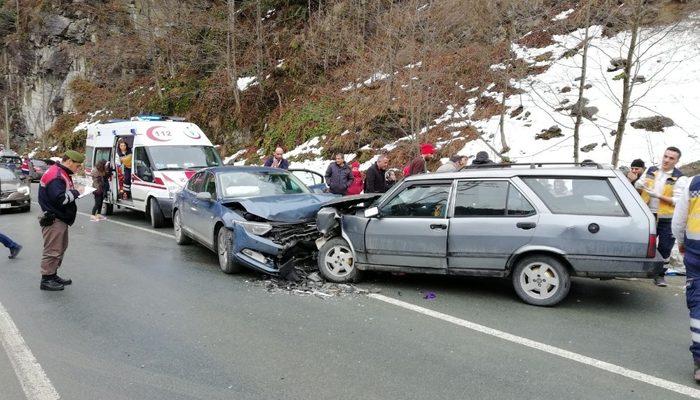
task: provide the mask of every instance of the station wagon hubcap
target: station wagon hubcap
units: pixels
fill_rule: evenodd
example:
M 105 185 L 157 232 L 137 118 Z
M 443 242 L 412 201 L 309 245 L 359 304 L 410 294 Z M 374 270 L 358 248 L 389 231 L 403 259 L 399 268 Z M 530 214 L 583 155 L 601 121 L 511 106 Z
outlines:
M 527 265 L 522 271 L 519 278 L 521 288 L 531 297 L 537 299 L 547 299 L 553 296 L 557 291 L 560 285 L 560 278 L 555 269 L 546 263 L 539 262 L 535 262 Z
M 342 277 L 346 276 L 352 272 L 354 267 L 354 259 L 351 251 L 348 247 L 339 245 L 331 248 L 326 253 L 324 261 L 326 267 L 331 274 L 338 277 Z

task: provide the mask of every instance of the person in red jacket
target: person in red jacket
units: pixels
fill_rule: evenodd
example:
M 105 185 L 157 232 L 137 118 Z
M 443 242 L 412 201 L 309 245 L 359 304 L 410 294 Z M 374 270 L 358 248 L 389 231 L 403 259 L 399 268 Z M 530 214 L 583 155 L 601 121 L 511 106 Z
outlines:
M 427 161 L 432 159 L 435 152 L 435 147 L 431 144 L 427 143 L 420 146 L 420 155 L 413 160 L 404 169 L 404 176 L 407 177 L 413 175 L 426 173 L 428 172 L 426 164 Z
M 364 183 L 363 179 L 362 174 L 359 170 L 360 165 L 358 161 L 354 161 L 351 165 L 352 173 L 354 178 L 352 182 L 347 191 L 347 195 L 356 195 L 361 193 L 363 189 Z

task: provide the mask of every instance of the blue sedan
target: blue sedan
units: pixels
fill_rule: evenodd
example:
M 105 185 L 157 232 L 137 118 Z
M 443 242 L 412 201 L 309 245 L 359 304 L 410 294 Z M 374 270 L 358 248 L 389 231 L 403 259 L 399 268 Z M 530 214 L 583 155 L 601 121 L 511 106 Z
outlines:
M 175 238 L 178 244 L 183 245 L 195 240 L 218 254 L 220 269 L 226 273 L 236 273 L 244 266 L 269 274 L 285 276 L 292 271 L 295 262 L 313 257 L 315 249 L 315 240 L 320 237 L 315 222 L 315 216 L 323 204 L 337 196 L 323 193 L 313 193 L 293 174 L 284 170 L 262 167 L 241 167 L 228 166 L 210 168 L 199 171 L 190 178 L 185 188 L 176 195 L 173 207 L 173 221 Z

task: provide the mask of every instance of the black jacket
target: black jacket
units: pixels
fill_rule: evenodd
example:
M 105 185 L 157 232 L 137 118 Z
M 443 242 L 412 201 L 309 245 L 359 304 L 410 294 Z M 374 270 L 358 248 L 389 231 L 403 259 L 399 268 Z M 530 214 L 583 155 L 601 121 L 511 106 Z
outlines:
M 385 175 L 384 171 L 380 170 L 376 162 L 366 171 L 366 175 L 364 187 L 364 193 L 385 193 L 388 188 L 386 182 Z
M 64 222 L 68 225 L 72 225 L 75 221 L 77 212 L 77 208 L 75 201 L 80 194 L 74 187 L 71 176 L 72 172 L 58 162 L 50 167 L 41 179 L 38 194 L 38 198 L 41 209 L 54 215 L 58 219 Z
M 340 167 L 336 162 L 332 162 L 328 167 L 325 175 L 326 183 L 329 187 L 331 193 L 345 195 L 348 188 L 354 179 L 352 172 L 347 163 L 343 163 Z

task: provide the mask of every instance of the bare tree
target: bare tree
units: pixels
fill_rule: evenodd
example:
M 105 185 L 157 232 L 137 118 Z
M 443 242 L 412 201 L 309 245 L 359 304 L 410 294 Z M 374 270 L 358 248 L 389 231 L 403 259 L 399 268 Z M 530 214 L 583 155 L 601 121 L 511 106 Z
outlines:
M 227 42 L 226 67 L 228 76 L 229 84 L 233 91 L 234 99 L 237 113 L 240 113 L 241 109 L 240 94 L 237 83 L 238 77 L 236 47 L 236 15 L 235 0 L 228 0 L 227 25 Z

